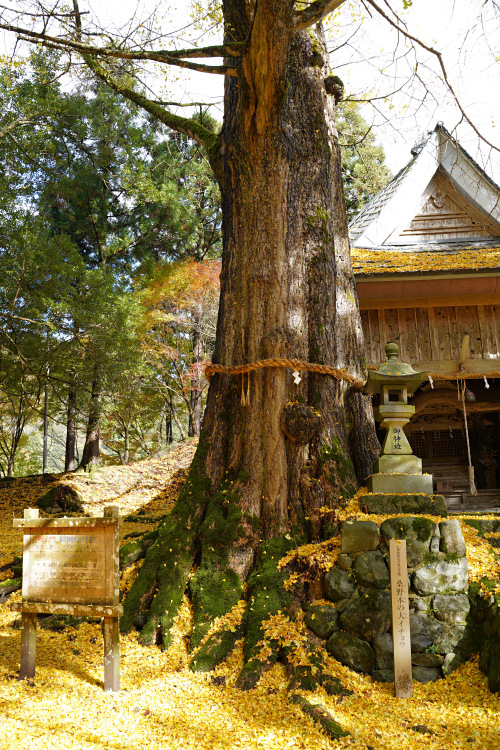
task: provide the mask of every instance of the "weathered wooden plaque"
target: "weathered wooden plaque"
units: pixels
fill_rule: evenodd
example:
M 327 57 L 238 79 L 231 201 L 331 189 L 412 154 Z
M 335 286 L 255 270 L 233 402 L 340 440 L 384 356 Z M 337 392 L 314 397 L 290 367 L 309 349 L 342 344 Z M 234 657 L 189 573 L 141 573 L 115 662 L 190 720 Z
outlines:
M 21 657 L 20 678 L 33 677 L 35 673 L 36 653 L 36 616 L 41 613 L 104 616 L 104 690 L 119 690 L 119 645 L 118 618 L 121 613 L 119 602 L 119 521 L 117 508 L 110 506 L 104 509 L 104 517 L 84 518 L 61 518 L 51 519 L 39 518 L 38 509 L 25 509 L 24 519 L 14 519 L 14 527 L 23 529 L 23 559 L 22 602 L 12 604 L 11 608 L 22 612 Z
M 406 547 L 406 540 L 389 540 L 391 590 L 394 672 L 395 696 L 401 698 L 408 698 L 413 696 L 411 649 L 409 611 L 408 582 Z

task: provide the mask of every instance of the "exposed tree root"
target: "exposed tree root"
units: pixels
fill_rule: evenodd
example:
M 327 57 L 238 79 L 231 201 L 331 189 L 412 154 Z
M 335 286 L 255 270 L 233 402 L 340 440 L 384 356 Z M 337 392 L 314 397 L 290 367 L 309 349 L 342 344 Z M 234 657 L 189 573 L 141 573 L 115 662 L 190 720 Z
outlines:
M 124 611 L 120 621 L 121 633 L 127 633 L 132 629 L 134 622 L 141 612 L 147 612 L 146 621 L 140 635 L 140 641 L 145 645 L 151 645 L 160 639 L 165 649 L 170 643 L 172 626 L 183 597 L 195 558 L 197 533 L 204 516 L 210 495 L 210 480 L 203 474 L 204 450 L 199 448 L 191 468 L 189 479 L 181 492 L 175 507 L 172 512 L 158 528 L 156 540 L 148 550 L 138 575 L 124 601 Z
M 192 658 L 190 666 L 191 670 L 195 672 L 205 672 L 212 671 L 216 666 L 227 658 L 232 651 L 237 641 L 243 637 L 244 633 L 242 626 L 238 626 L 231 629 L 227 628 L 223 628 L 210 636 L 207 640 L 198 650 Z
M 191 647 L 194 653 L 191 664 L 192 671 L 210 671 L 229 656 L 238 641 L 242 639 L 245 663 L 236 682 L 238 689 L 249 690 L 255 687 L 263 674 L 280 661 L 286 665 L 290 691 L 313 690 L 320 684 L 329 694 L 348 694 L 339 680 L 329 675 L 324 652 L 318 639 L 303 627 L 299 598 L 284 586 L 292 571 L 318 579 L 319 571 L 313 561 L 311 571 L 304 570 L 305 560 L 291 556 L 288 564 L 280 568 L 280 563 L 287 554 L 308 541 L 300 529 L 268 540 L 259 540 L 251 518 L 246 517 L 239 503 L 242 478 L 225 481 L 220 491 L 209 497 L 209 487 L 199 487 L 196 496 L 189 479 L 174 510 L 155 531 L 125 547 L 122 556 L 125 561 L 148 548 L 141 569 L 125 601 L 121 629 L 127 633 L 135 624 L 143 625 L 139 640 L 146 646 L 160 641 L 165 649 L 171 643 L 171 630 L 184 594 L 188 590 L 193 608 L 194 624 L 191 636 Z M 241 559 L 235 551 L 256 548 L 250 574 L 245 582 L 242 569 L 236 567 L 233 561 Z
M 311 716 L 315 721 L 319 723 L 327 735 L 333 740 L 337 740 L 341 737 L 348 736 L 350 733 L 343 730 L 341 726 L 337 723 L 331 714 L 320 704 L 313 704 L 301 695 L 295 694 L 291 698 L 292 702 L 300 706 L 303 712 L 307 715 Z
M 308 637 L 308 656 L 309 664 L 293 665 L 293 649 L 286 649 L 284 653 L 284 658 L 290 678 L 288 690 L 292 692 L 300 690 L 314 691 L 318 685 L 321 685 L 329 695 L 349 695 L 353 693 L 344 687 L 339 679 L 329 674 L 328 675 L 324 649 L 319 645 L 319 640 L 312 636 Z

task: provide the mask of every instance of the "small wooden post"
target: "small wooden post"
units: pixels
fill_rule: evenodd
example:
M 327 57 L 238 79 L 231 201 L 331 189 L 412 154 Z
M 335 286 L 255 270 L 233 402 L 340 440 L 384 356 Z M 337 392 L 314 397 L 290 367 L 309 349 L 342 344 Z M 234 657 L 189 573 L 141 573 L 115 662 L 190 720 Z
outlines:
M 19 679 L 31 678 L 35 676 L 36 660 L 36 631 L 37 615 L 30 613 L 22 613 L 22 620 L 21 643 L 21 652 Z
M 104 641 L 104 690 L 116 692 L 120 690 L 120 656 L 119 633 L 119 622 L 118 617 L 104 617 L 103 629 Z M 119 604 L 119 558 L 118 554 L 119 544 L 119 527 L 118 523 L 113 528 L 113 541 L 112 545 L 113 553 L 111 568 L 113 595 L 113 604 Z M 118 519 L 119 515 L 119 508 L 116 506 L 107 506 L 104 510 L 104 517 L 114 517 Z
M 119 636 L 118 617 L 104 617 L 103 636 L 104 634 L 104 691 L 120 691 L 120 659 Z
M 412 697 L 413 693 L 411 651 L 409 616 L 408 580 L 406 552 L 406 540 L 389 540 L 392 616 L 395 697 L 406 698 Z

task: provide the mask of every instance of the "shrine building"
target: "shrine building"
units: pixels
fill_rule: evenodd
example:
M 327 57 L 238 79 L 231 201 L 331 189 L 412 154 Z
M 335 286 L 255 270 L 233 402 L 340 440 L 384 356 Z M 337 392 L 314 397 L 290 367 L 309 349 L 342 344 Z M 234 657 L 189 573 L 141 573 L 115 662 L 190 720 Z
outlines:
M 411 363 L 416 371 L 428 371 L 430 378 L 409 400 L 417 409 L 406 430 L 413 452 L 423 460 L 423 470 L 434 475 L 434 490 L 445 495 L 450 510 L 500 508 L 500 189 L 440 123 L 411 149 L 412 159 L 365 207 L 350 225 L 352 257 L 363 326 L 368 368 L 375 368 L 385 359 L 384 346 L 391 341 L 399 344 L 401 361 Z

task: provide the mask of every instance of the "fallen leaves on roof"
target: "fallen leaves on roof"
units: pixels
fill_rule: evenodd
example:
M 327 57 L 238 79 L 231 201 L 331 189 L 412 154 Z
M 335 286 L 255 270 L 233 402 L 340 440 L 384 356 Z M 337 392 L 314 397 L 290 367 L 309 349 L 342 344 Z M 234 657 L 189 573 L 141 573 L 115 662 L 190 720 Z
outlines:
M 353 268 L 355 275 L 437 272 L 472 271 L 500 268 L 500 247 L 489 247 L 487 248 L 422 251 L 399 251 L 394 249 L 352 248 L 351 253 Z

